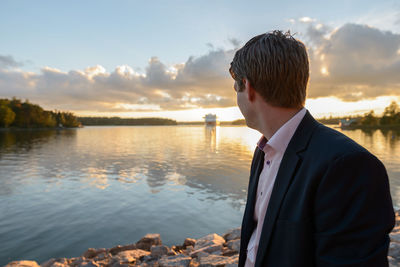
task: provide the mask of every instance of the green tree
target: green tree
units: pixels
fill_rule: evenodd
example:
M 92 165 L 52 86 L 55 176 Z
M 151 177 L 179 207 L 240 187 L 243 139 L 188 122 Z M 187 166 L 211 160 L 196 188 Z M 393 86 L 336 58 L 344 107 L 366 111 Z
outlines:
M 380 124 L 385 125 L 387 125 L 400 124 L 400 109 L 398 105 L 395 101 L 392 101 L 390 105 L 389 106 L 385 108 L 383 115 L 380 121 Z
M 374 111 L 372 110 L 369 112 L 364 114 L 364 116 L 361 120 L 361 125 L 367 126 L 367 125 L 371 126 L 375 126 L 379 124 L 379 120 L 378 118 L 374 116 Z
M 71 113 L 69 112 L 63 112 L 62 115 L 63 120 L 62 125 L 65 127 L 78 127 L 80 124 L 76 117 Z
M 16 115 L 12 110 L 11 108 L 4 104 L 0 104 L 0 126 L 3 127 L 8 127 L 14 120 Z

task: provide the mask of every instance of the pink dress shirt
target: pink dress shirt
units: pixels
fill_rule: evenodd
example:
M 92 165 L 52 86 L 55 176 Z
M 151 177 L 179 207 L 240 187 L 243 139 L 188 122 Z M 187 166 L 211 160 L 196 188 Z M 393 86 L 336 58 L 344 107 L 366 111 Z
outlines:
M 257 225 L 251 236 L 247 249 L 247 257 L 245 267 L 252 267 L 254 266 L 263 225 L 265 216 L 278 170 L 282 159 L 288 145 L 298 126 L 306 113 L 306 109 L 303 108 L 281 127 L 279 129 L 268 141 L 263 135 L 257 145 L 265 153 L 263 170 L 260 175 L 258 183 L 254 215 L 254 219 Z

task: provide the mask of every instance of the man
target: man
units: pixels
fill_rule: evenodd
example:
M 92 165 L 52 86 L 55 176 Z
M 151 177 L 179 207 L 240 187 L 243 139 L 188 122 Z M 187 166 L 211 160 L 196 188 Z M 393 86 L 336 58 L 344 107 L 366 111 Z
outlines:
M 388 235 L 394 225 L 394 215 L 386 170 L 381 162 L 364 148 L 342 134 L 317 122 L 304 107 L 309 73 L 308 57 L 305 46 L 287 33 L 275 32 L 255 36 L 237 51 L 231 64 L 230 73 L 235 81 L 234 88 L 237 93 L 237 103 L 249 127 L 256 129 L 263 135 L 257 145 L 252 162 L 247 201 L 242 226 L 239 266 L 255 267 L 268 266 L 274 267 L 293 266 L 361 266 L 365 267 L 374 266 L 380 267 L 388 265 L 387 254 L 390 241 Z

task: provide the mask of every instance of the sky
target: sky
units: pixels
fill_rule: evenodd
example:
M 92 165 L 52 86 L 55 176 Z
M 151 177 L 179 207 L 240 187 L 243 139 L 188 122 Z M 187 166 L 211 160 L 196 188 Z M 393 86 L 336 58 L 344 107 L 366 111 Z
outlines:
M 306 106 L 315 117 L 361 114 L 373 109 L 378 115 L 393 101 L 400 101 L 400 4 L 399 0 L 375 1 L 365 0 L 307 1 L 247 1 L 223 0 L 185 1 L 181 0 L 153 1 L 116 0 L 112 1 L 43 1 L 1 0 L 0 5 L 0 98 L 10 98 L 15 97 L 35 103 L 49 110 L 69 111 L 82 116 L 161 117 L 184 121 L 200 121 L 206 113 L 215 113 L 220 120 L 228 121 L 243 118 L 236 106 L 236 98 L 228 68 L 236 50 L 245 44 L 252 36 L 278 29 L 290 32 L 307 46 L 310 60 L 310 79 Z

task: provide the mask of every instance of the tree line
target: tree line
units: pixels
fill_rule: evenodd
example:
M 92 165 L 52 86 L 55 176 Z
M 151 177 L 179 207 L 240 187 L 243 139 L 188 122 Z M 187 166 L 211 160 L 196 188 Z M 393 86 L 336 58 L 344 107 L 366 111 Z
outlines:
M 0 127 L 34 128 L 43 128 L 66 127 L 77 127 L 81 125 L 76 116 L 69 112 L 51 111 L 47 111 L 38 105 L 30 103 L 27 99 L 24 103 L 20 99 L 14 98 L 12 99 L 0 99 Z
M 134 125 L 177 125 L 177 122 L 175 120 L 160 118 L 131 118 L 109 117 L 79 117 L 79 121 L 84 125 L 90 126 L 103 125 L 127 125 L 125 126 Z
M 392 101 L 390 105 L 386 107 L 383 113 L 382 117 L 379 117 L 375 116 L 374 111 L 372 110 L 364 114 L 364 116 L 360 119 L 358 123 L 363 126 L 385 126 L 396 125 L 400 125 L 400 108 L 398 104 L 394 101 Z
M 400 106 L 393 100 L 384 110 L 382 116 L 376 116 L 373 110 L 371 110 L 363 115 L 352 116 L 342 117 L 334 117 L 318 119 L 319 122 L 326 124 L 337 124 L 341 120 L 350 119 L 354 119 L 351 125 L 352 127 L 357 126 L 378 127 L 383 126 L 381 127 L 392 126 L 400 126 Z

